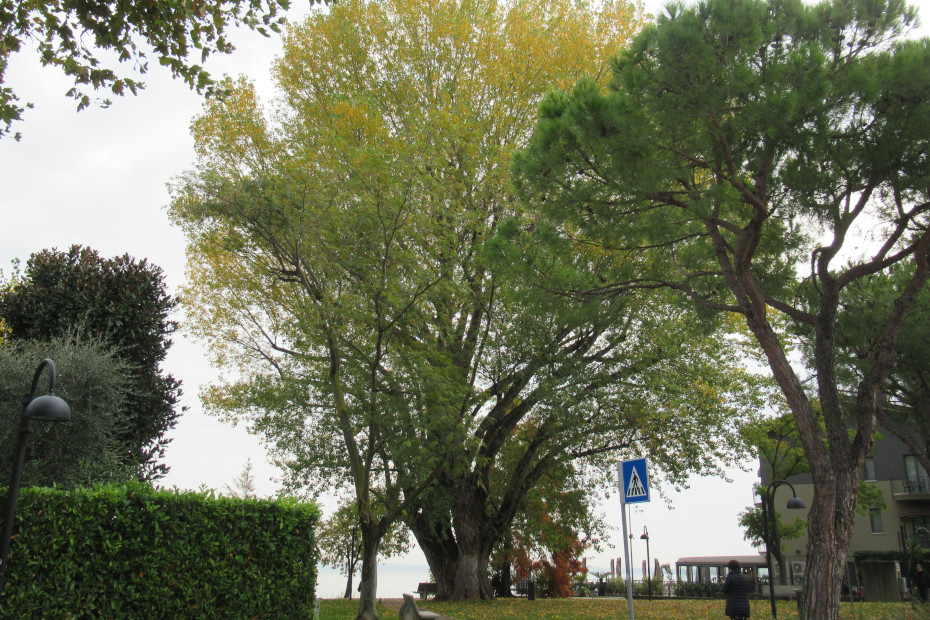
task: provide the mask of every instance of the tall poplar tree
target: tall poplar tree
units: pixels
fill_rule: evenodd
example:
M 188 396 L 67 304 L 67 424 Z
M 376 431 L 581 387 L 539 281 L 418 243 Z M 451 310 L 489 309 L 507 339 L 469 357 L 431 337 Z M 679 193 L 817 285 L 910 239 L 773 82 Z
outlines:
M 566 235 L 603 246 L 606 252 L 644 256 L 636 283 L 670 288 L 703 307 L 740 314 L 763 351 L 796 422 L 816 490 L 808 516 L 808 564 L 803 603 L 805 618 L 836 619 L 859 484 L 859 472 L 873 441 L 886 381 L 894 369 L 897 340 L 909 309 L 927 281 L 930 115 L 930 42 L 901 37 L 916 15 L 899 0 L 834 0 L 810 6 L 796 0 L 707 0 L 689 8 L 672 4 L 654 27 L 647 27 L 614 63 L 614 79 L 606 92 L 590 81 L 546 99 L 532 144 L 514 161 L 527 199 L 541 202 Z M 899 288 L 871 302 L 884 306 L 874 339 L 863 347 L 866 371 L 854 382 L 854 412 L 847 416 L 837 370 L 837 326 L 846 310 L 840 303 L 845 290 L 893 267 L 902 271 Z M 808 390 L 786 353 L 774 323 L 779 314 L 787 318 L 800 338 L 809 333 L 815 384 Z M 627 283 L 604 283 L 601 293 Z M 822 406 L 822 426 L 813 402 Z
M 690 471 L 709 471 L 733 456 L 736 425 L 742 416 L 741 371 L 711 322 L 701 322 L 664 292 L 636 291 L 610 300 L 564 297 L 550 290 L 557 280 L 591 283 L 630 265 L 583 246 L 567 245 L 550 254 L 522 246 L 519 227 L 500 228 L 507 219 L 531 220 L 510 190 L 508 166 L 513 150 L 531 134 L 537 102 L 552 88 L 566 86 L 607 61 L 640 28 L 640 11 L 623 1 L 589 5 L 566 0 L 515 2 L 397 0 L 343 3 L 287 31 L 283 56 L 274 68 L 281 95 L 274 115 L 266 115 L 248 82 L 239 82 L 228 99 L 213 104 L 193 123 L 199 167 L 175 186 L 172 215 L 188 236 L 192 280 L 185 297 L 195 330 L 208 341 L 220 366 L 234 369 L 241 378 L 218 383 L 207 393 L 207 404 L 216 414 L 246 421 L 267 439 L 289 468 L 291 485 L 318 487 L 347 479 L 354 490 L 362 547 L 360 618 L 375 618 L 376 560 L 380 542 L 394 521 L 405 520 L 422 546 L 443 598 L 490 597 L 489 559 L 531 488 L 574 460 L 610 471 L 605 462 L 620 454 L 645 453 L 676 483 Z M 499 232 L 512 243 L 487 242 Z

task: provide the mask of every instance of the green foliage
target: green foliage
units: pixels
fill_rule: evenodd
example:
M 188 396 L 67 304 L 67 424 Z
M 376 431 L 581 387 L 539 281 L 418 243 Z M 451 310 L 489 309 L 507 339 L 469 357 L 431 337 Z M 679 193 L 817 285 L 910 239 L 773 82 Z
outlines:
M 376 522 L 367 494 L 390 507 L 377 515 L 398 516 L 401 496 L 408 502 L 403 515 L 420 540 L 433 539 L 444 568 L 432 566 L 438 580 L 456 574 L 455 566 L 485 567 L 528 492 L 539 483 L 563 478 L 577 460 L 578 490 L 592 495 L 605 486 L 611 462 L 621 453 L 648 452 L 656 468 L 677 484 L 693 472 L 715 471 L 743 447 L 735 430 L 739 419 L 758 408 L 750 378 L 719 336 L 719 322 L 702 321 L 665 292 L 633 291 L 607 299 L 561 296 L 545 278 L 592 282 L 627 265 L 588 247 L 561 247 L 545 256 L 522 260 L 524 236 L 494 238 L 504 219 L 535 220 L 515 199 L 506 174 L 510 154 L 532 129 L 530 110 L 549 88 L 575 80 L 627 43 L 640 24 L 636 7 L 623 1 L 585 5 L 563 0 L 506 3 L 394 1 L 342 3 L 290 29 L 276 72 L 283 104 L 276 124 L 266 117 L 251 85 L 240 81 L 225 102 L 211 104 L 193 125 L 200 166 L 176 185 L 171 213 L 189 238 L 192 284 L 185 295 L 197 333 L 209 342 L 219 364 L 237 371 L 241 381 L 213 386 L 206 404 L 216 414 L 249 422 L 281 452 L 295 486 L 316 487 L 352 478 L 361 510 Z M 479 556 L 474 563 L 455 561 L 465 552 L 463 530 L 477 533 L 467 553 Z M 487 585 L 483 575 L 462 580 L 463 586 Z M 573 528 L 585 517 L 565 510 Z
M 653 26 L 647 27 L 613 63 L 613 80 L 605 90 L 593 81 L 580 81 L 571 92 L 554 92 L 542 103 L 536 132 L 528 146 L 514 157 L 515 184 L 526 203 L 536 205 L 551 221 L 526 229 L 556 235 L 563 243 L 589 247 L 633 267 L 630 273 L 607 279 L 591 292 L 610 293 L 637 288 L 667 288 L 705 309 L 739 314 L 759 345 L 797 423 L 815 488 L 809 519 L 813 554 L 842 554 L 853 523 L 859 471 L 874 438 L 880 395 L 895 366 L 895 349 L 908 313 L 927 284 L 930 231 L 928 225 L 930 120 L 930 40 L 906 40 L 903 36 L 917 15 L 900 0 L 835 0 L 812 5 L 796 0 L 709 0 L 688 6 L 672 4 Z M 845 290 L 897 264 L 902 276 L 893 293 L 868 297 L 877 306 L 876 338 L 858 353 L 868 359 L 868 371 L 856 380 L 854 417 L 845 410 L 837 364 Z M 811 617 L 835 617 L 843 564 L 825 559 L 812 562 L 803 605 Z M 784 340 L 783 320 L 787 319 L 789 336 L 810 339 L 811 367 L 799 373 Z M 858 244 L 868 230 L 871 243 Z
M 904 548 L 902 551 L 902 568 L 906 577 L 911 580 L 917 564 L 922 563 L 926 563 L 930 557 L 930 549 L 924 546 L 922 541 L 916 537 L 909 537 L 904 542 Z
M 761 420 L 743 427 L 743 432 L 749 442 L 756 448 L 761 465 L 770 480 L 785 480 L 793 476 L 810 472 L 810 464 L 802 447 L 795 419 L 787 414 Z M 806 531 L 807 521 L 803 519 L 792 519 L 789 524 L 783 521 L 777 506 L 768 505 L 768 509 L 774 516 L 778 527 L 768 533 L 771 539 L 768 544 L 779 563 L 783 578 L 787 577 L 781 550 L 781 541 L 796 539 Z M 739 525 L 745 529 L 744 538 L 750 541 L 755 548 L 766 544 L 761 507 L 751 507 L 739 515 Z M 855 511 L 865 516 L 872 510 L 885 508 L 884 496 L 879 487 L 865 483 L 859 486 Z M 768 502 L 765 485 L 757 485 L 755 493 Z
M 762 507 L 752 507 L 739 514 L 739 525 L 744 528 L 744 539 L 750 541 L 753 547 L 761 547 L 765 545 L 764 528 L 762 520 Z M 803 519 L 793 519 L 789 524 L 783 520 L 779 511 L 775 511 L 775 520 L 778 542 L 772 542 L 769 546 L 777 557 L 781 557 L 780 545 L 782 541 L 796 539 L 806 531 L 807 522 Z M 767 528 L 772 529 L 771 517 Z
M 332 515 L 321 523 L 317 531 L 317 541 L 319 548 L 321 562 L 336 569 L 343 575 L 347 577 L 346 598 L 352 598 L 352 581 L 363 555 L 362 538 L 359 525 L 358 503 L 350 501 L 342 503 Z M 394 523 L 384 534 L 379 549 L 379 557 L 386 558 L 406 553 L 410 549 L 409 530 L 401 523 Z
M 197 92 L 212 95 L 223 93 L 222 89 L 201 65 L 213 53 L 232 53 L 235 47 L 226 39 L 230 28 L 244 25 L 268 37 L 270 31 L 278 32 L 285 19 L 280 13 L 289 7 L 290 0 L 221 0 L 217 2 L 187 2 L 180 0 L 155 0 L 143 3 L 98 0 L 90 4 L 76 0 L 56 0 L 47 2 L 7 2 L 0 4 L 0 24 L 4 25 L 0 39 L 0 137 L 9 133 L 13 122 L 20 120 L 23 109 L 14 89 L 4 84 L 4 74 L 11 55 L 35 43 L 43 66 L 55 66 L 75 82 L 67 94 L 76 101 L 79 110 L 90 105 L 92 91 L 109 90 L 112 95 L 135 94 L 146 85 L 137 78 L 149 70 L 149 57 L 153 57 Z M 126 71 L 121 62 L 133 65 L 133 71 Z M 111 102 L 104 98 L 102 105 L 107 106 Z
M 675 596 L 682 597 L 715 598 L 723 598 L 720 584 L 704 582 L 700 583 L 683 581 L 678 581 L 675 586 L 674 592 Z
M 108 345 L 116 357 L 125 363 L 129 376 L 119 433 L 120 462 L 137 469 L 137 477 L 155 479 L 164 475 L 167 466 L 156 461 L 163 456 L 167 441 L 164 436 L 177 423 L 180 382 L 159 369 L 171 344 L 170 336 L 178 326 L 169 317 L 176 303 L 166 292 L 161 268 L 126 255 L 110 259 L 102 258 L 95 250 L 73 245 L 68 251 L 44 250 L 30 256 L 23 273 L 16 272 L 0 289 L 0 314 L 8 327 L 10 341 L 34 340 L 43 341 L 64 336 L 98 340 Z
M 743 427 L 744 436 L 756 449 L 761 466 L 770 480 L 784 480 L 791 476 L 810 472 L 810 465 L 801 444 L 795 419 L 790 415 L 785 414 L 767 418 Z M 757 485 L 755 492 L 768 502 L 767 510 L 770 515 L 774 515 L 775 527 L 769 521 L 768 528 L 763 522 L 763 511 L 761 506 L 754 506 L 739 514 L 739 525 L 744 528 L 744 539 L 749 540 L 754 547 L 766 546 L 777 560 L 779 572 L 782 579 L 787 579 L 787 567 L 782 550 L 782 542 L 800 537 L 806 531 L 807 521 L 802 519 L 792 519 L 790 523 L 783 521 L 781 513 L 769 500 L 765 485 Z
M 633 590 L 635 595 L 640 596 L 646 596 L 650 595 L 657 596 L 664 595 L 665 591 L 664 578 L 660 572 L 651 578 L 646 578 L 635 581 Z
M 185 618 L 273 617 L 311 617 L 315 598 L 316 560 L 314 529 L 319 514 L 315 506 L 292 501 L 242 500 L 154 489 L 140 482 L 122 486 L 104 486 L 67 492 L 53 489 L 22 489 L 16 515 L 17 534 L 12 543 L 3 602 L 5 615 L 17 617 L 150 617 L 155 609 L 160 617 Z
M 127 465 L 122 457 L 121 437 L 127 424 L 121 413 L 125 408 L 127 390 L 131 380 L 129 367 L 99 341 L 80 341 L 65 337 L 42 342 L 31 340 L 12 341 L 0 344 L 0 456 L 0 481 L 10 481 L 12 464 L 10 458 L 17 440 L 24 398 L 28 395 L 36 369 L 44 358 L 51 358 L 57 367 L 56 395 L 64 398 L 71 408 L 72 418 L 69 422 L 33 422 L 27 442 L 22 481 L 23 486 L 58 486 L 69 488 L 103 482 L 127 481 L 135 475 L 136 468 Z M 46 368 L 37 387 L 37 396 L 47 393 L 49 376 Z
M 900 550 L 867 550 L 863 551 L 857 551 L 853 553 L 855 563 L 864 562 L 896 562 L 904 560 L 904 552 Z
M 884 387 L 890 403 L 881 410 L 881 423 L 884 429 L 900 438 L 926 469 L 930 472 L 930 461 L 925 448 L 930 440 L 930 354 L 924 344 L 930 337 L 930 288 L 923 287 L 905 318 L 895 351 L 895 366 Z M 886 273 L 875 274 L 846 289 L 842 301 L 844 311 L 838 323 L 840 371 L 839 380 L 849 390 L 870 371 L 872 364 L 868 352 L 876 347 L 883 337 L 879 327 L 886 322 L 895 294 L 907 284 L 908 273 L 897 265 Z

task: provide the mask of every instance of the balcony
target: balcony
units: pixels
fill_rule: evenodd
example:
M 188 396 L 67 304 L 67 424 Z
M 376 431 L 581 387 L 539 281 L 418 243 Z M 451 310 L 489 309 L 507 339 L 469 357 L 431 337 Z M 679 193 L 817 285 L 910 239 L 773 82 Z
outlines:
M 925 480 L 891 480 L 892 494 L 895 501 L 930 501 L 930 481 Z

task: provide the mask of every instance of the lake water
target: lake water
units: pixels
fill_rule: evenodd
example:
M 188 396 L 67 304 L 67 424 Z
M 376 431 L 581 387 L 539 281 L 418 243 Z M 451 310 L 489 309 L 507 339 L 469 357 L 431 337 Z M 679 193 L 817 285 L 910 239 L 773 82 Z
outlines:
M 414 593 L 419 583 L 430 581 L 429 567 L 425 564 L 421 566 L 415 565 L 382 565 L 378 567 L 378 585 L 377 594 L 378 598 L 401 598 L 403 593 Z M 320 565 L 318 569 L 318 580 L 316 592 L 319 598 L 342 598 L 345 592 L 347 578 L 334 569 Z M 353 598 L 358 597 L 359 572 L 353 577 Z

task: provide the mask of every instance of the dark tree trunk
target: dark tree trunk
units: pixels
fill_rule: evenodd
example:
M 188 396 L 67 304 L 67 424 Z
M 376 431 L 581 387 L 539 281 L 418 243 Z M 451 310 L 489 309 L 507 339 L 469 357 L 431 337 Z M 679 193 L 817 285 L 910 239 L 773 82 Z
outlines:
M 359 609 L 356 620 L 379 620 L 376 608 L 377 578 L 377 560 L 378 550 L 381 540 L 381 532 L 376 524 L 368 523 L 361 522 L 362 546 L 362 562 L 360 588 Z
M 487 511 L 487 494 L 478 485 L 466 483 L 460 486 L 459 496 L 453 520 L 458 551 L 458 560 L 456 568 L 455 587 L 452 596 L 453 600 L 493 599 L 493 592 L 488 574 L 488 567 L 490 556 L 490 546 L 486 538 L 486 532 L 488 524 Z
M 347 583 L 344 598 L 351 600 L 353 596 L 352 590 L 354 573 L 356 569 L 358 559 L 356 555 L 358 530 L 360 529 L 356 526 L 351 528 L 351 535 L 346 548 L 347 549 L 346 564 Z
M 351 600 L 353 595 L 352 593 L 353 579 L 353 574 L 349 573 L 347 580 L 346 590 L 343 598 Z
M 770 551 L 777 564 L 778 570 L 778 584 L 787 584 L 788 580 L 788 571 L 784 556 L 781 537 L 777 528 L 768 528 L 769 541 L 766 541 L 766 546 Z M 767 494 L 763 499 L 766 504 L 766 510 L 768 515 L 772 515 L 772 520 L 776 522 L 778 513 L 775 509 L 775 504 L 769 501 Z
M 495 585 L 495 595 L 500 598 L 511 597 L 512 568 L 513 544 L 512 536 L 508 534 L 505 539 L 504 557 L 502 562 L 499 567 L 498 581 Z
M 437 585 L 436 599 L 447 600 L 451 597 L 454 590 L 458 551 L 452 531 L 448 527 L 444 527 L 439 534 L 434 530 L 441 525 L 435 522 L 431 523 L 421 511 L 409 526 L 428 563 L 432 576 Z

